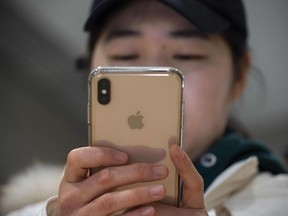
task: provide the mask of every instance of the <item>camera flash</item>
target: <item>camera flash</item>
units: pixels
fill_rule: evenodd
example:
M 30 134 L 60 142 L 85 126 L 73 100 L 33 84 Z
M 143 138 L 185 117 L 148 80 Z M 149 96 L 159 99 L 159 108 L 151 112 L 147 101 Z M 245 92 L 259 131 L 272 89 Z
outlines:
M 107 90 L 106 89 L 102 89 L 101 92 L 101 93 L 105 95 L 106 93 L 107 95 Z

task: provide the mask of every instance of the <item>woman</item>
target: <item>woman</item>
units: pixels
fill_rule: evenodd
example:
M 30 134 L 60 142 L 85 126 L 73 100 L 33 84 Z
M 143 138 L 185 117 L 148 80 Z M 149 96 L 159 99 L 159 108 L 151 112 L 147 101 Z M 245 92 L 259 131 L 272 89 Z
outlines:
M 229 109 L 232 103 L 243 94 L 250 65 L 250 57 L 247 47 L 247 29 L 243 6 L 240 0 L 217 1 L 213 0 L 163 0 L 159 1 L 151 0 L 124 1 L 106 0 L 96 0 L 93 5 L 91 14 L 85 26 L 90 35 L 89 46 L 91 68 L 103 66 L 171 66 L 181 70 L 185 78 L 184 98 L 185 102 L 185 125 L 182 150 L 174 144 L 170 148 L 170 156 L 183 182 L 182 206 L 178 208 L 156 203 L 165 196 L 165 188 L 161 185 L 137 188 L 119 192 L 111 192 L 115 187 L 143 181 L 150 181 L 166 178 L 168 171 L 163 165 L 139 164 L 127 164 L 128 154 L 109 148 L 85 147 L 71 151 L 68 156 L 67 161 L 57 197 L 52 198 L 47 201 L 44 208 L 48 215 L 110 215 L 122 209 L 129 209 L 123 215 L 141 215 L 145 216 L 160 215 L 208 215 L 208 211 L 217 215 L 269 215 L 273 214 L 286 215 L 288 210 L 286 202 L 288 196 L 287 175 L 271 175 L 285 172 L 273 155 L 262 146 L 244 137 L 229 124 Z M 89 167 L 105 167 L 90 177 L 86 175 Z M 273 188 L 273 194 L 270 193 L 269 188 Z

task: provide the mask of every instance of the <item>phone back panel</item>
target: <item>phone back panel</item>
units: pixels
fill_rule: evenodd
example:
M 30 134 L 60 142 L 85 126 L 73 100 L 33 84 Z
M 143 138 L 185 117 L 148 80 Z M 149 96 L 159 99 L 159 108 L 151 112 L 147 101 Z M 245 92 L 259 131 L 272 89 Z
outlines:
M 178 205 L 179 181 L 179 177 L 171 160 L 169 154 L 169 146 L 172 144 L 177 144 L 181 146 L 182 141 L 183 121 L 183 96 L 183 78 L 180 72 L 173 68 L 121 67 L 114 67 L 110 68 L 99 68 L 91 72 L 89 80 L 89 103 L 88 116 L 90 143 L 91 146 L 108 146 L 128 153 L 129 163 L 158 163 L 166 165 L 169 169 L 169 177 L 159 182 L 160 184 L 164 184 L 166 188 L 167 196 L 162 202 L 176 206 Z M 99 93 L 98 82 L 104 78 L 110 80 L 110 102 L 105 105 L 99 103 L 98 98 Z M 151 184 L 157 184 L 157 182 L 149 183 L 140 183 L 136 186 Z M 121 190 L 135 185 L 118 188 Z

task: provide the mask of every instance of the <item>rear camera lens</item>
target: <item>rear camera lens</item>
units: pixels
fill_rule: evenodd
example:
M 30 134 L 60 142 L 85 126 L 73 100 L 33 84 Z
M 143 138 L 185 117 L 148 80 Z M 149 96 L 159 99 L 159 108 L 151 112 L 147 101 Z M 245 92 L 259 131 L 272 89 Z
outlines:
M 98 80 L 98 102 L 103 105 L 105 105 L 109 104 L 109 103 L 111 99 L 111 95 L 110 90 L 111 86 L 109 85 L 111 85 L 109 80 L 105 78 Z

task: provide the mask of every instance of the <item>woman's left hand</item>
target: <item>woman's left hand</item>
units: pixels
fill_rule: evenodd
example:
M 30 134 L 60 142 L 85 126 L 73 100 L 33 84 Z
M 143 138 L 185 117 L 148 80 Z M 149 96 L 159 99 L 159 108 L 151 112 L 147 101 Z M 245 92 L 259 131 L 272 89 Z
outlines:
M 182 206 L 178 208 L 176 207 L 161 204 L 153 203 L 153 204 L 141 207 L 133 211 L 128 212 L 123 215 L 128 216 L 173 216 L 177 215 L 186 216 L 208 216 L 204 201 L 204 185 L 202 176 L 198 172 L 194 166 L 186 152 L 176 145 L 172 145 L 170 148 L 170 156 L 179 174 L 182 179 L 183 183 Z

